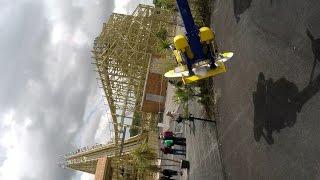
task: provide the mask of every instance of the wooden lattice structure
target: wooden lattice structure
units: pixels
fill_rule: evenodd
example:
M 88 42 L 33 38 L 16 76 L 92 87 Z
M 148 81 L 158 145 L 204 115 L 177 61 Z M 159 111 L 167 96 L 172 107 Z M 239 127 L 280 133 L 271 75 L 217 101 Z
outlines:
M 104 93 L 109 106 L 112 119 L 114 126 L 114 140 L 113 144 L 107 145 L 103 145 L 92 150 L 88 150 L 67 156 L 65 159 L 64 166 L 73 169 L 91 173 L 94 173 L 99 158 L 104 157 L 112 157 L 113 161 L 114 167 L 119 167 L 119 162 L 121 163 L 125 157 L 120 155 L 120 137 L 124 122 L 133 120 L 138 117 L 140 121 L 152 117 L 152 115 L 141 111 L 143 91 L 146 81 L 146 76 L 153 56 L 164 56 L 164 51 L 160 48 L 162 41 L 157 36 L 157 32 L 165 30 L 167 36 L 172 38 L 175 34 L 176 22 L 174 13 L 166 10 L 154 8 L 153 6 L 139 5 L 131 15 L 126 15 L 113 13 L 107 23 L 103 23 L 103 28 L 101 34 L 94 40 L 93 53 L 93 62 L 96 66 Z M 129 153 L 140 143 L 142 138 L 138 135 L 131 140 L 125 140 L 123 153 Z
M 115 143 L 107 144 L 98 144 L 91 147 L 83 148 L 80 149 L 75 152 L 65 155 L 63 162 L 59 163 L 62 167 L 89 173 L 92 174 L 97 174 L 98 165 L 98 161 L 104 158 L 108 158 L 111 164 L 111 170 L 109 176 L 112 176 L 112 179 L 127 179 L 130 177 L 129 179 L 136 179 L 137 173 L 134 165 L 132 161 L 132 156 L 129 155 L 137 148 L 141 145 L 142 141 L 147 142 L 149 146 L 154 148 L 158 146 L 157 141 L 157 133 L 150 131 L 147 135 L 138 135 L 125 140 L 124 143 L 124 150 L 121 159 L 117 154 L 116 148 L 118 149 Z M 149 180 L 154 179 L 153 176 L 155 174 L 145 174 L 145 179 Z M 126 176 L 120 176 L 121 168 L 126 169 Z M 145 136 L 149 136 L 146 140 Z
M 102 33 L 95 39 L 93 51 L 94 59 L 94 64 L 96 64 L 104 92 L 106 96 L 114 125 L 115 138 L 119 137 L 119 124 L 123 124 L 124 120 L 131 120 L 135 118 L 143 119 L 144 114 L 141 110 L 141 105 L 144 86 L 149 65 L 152 59 L 152 55 L 161 55 L 163 51 L 159 48 L 161 43 L 156 34 L 160 29 L 165 29 L 168 37 L 175 35 L 175 16 L 169 11 L 161 9 L 157 9 L 151 6 L 143 5 L 139 5 L 131 15 L 116 14 L 112 14 L 108 22 L 103 25 Z
M 96 170 L 96 165 L 98 161 L 101 157 L 115 158 L 115 147 L 116 149 L 115 143 L 110 143 L 112 144 L 103 144 L 95 145 L 91 147 L 79 149 L 78 151 L 67 155 L 65 155 L 65 160 L 61 165 L 65 166 L 64 167 L 85 172 L 92 174 L 95 174 Z M 131 138 L 126 140 L 124 144 L 124 154 L 128 154 L 136 148 L 141 144 L 141 138 L 138 134 L 138 136 L 132 137 Z

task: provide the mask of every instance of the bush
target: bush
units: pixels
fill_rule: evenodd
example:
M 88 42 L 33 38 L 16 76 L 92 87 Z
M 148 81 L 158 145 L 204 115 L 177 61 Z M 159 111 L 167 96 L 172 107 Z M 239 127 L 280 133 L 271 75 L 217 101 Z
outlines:
M 160 48 L 163 50 L 166 50 L 170 48 L 170 43 L 167 41 L 162 41 L 161 44 Z
M 156 6 L 154 7 L 161 8 L 169 10 L 176 10 L 176 0 L 153 0 L 153 4 Z
M 165 28 L 161 28 L 156 34 L 156 37 L 163 41 L 166 41 L 167 39 L 167 35 L 168 33 L 166 29 Z
M 194 89 L 191 86 L 187 85 L 182 85 L 180 86 L 176 86 L 176 90 L 174 95 L 173 98 L 174 102 L 181 104 L 183 108 L 185 114 L 183 115 L 188 115 L 188 101 L 193 98 L 194 93 Z
M 210 3 L 213 1 L 209 0 L 189 0 L 189 3 L 191 7 L 195 22 L 199 27 L 208 26 L 210 25 L 210 14 L 211 16 Z
M 155 161 L 157 158 L 157 154 L 154 149 L 153 149 L 145 142 L 138 147 L 138 148 L 133 151 L 132 156 L 134 164 L 137 169 L 139 174 L 142 174 L 149 171 L 150 172 L 158 172 L 160 169 L 155 165 Z

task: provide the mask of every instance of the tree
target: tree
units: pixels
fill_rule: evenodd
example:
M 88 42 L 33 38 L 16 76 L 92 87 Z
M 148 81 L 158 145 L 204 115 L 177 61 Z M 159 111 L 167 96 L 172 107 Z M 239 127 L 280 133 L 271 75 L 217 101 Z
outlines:
M 182 105 L 185 115 L 189 115 L 188 110 L 188 101 L 193 98 L 194 94 L 194 90 L 191 86 L 187 85 L 182 85 L 184 86 L 176 86 L 176 90 L 174 95 L 173 98 L 174 102 Z
M 176 4 L 175 0 L 153 0 L 153 5 L 154 3 L 155 7 L 160 8 L 171 10 L 176 10 Z
M 138 171 L 138 174 L 142 174 L 148 172 L 159 172 L 161 169 L 161 167 L 157 166 L 155 163 L 157 159 L 166 160 L 178 163 L 181 161 L 169 159 L 163 159 L 158 157 L 157 154 L 154 149 L 153 149 L 145 142 L 144 141 L 138 148 L 133 151 L 132 156 L 132 161 Z M 163 165 L 166 166 L 175 166 L 173 165 Z
M 153 0 L 153 4 L 156 6 L 154 7 L 161 8 L 162 4 L 162 1 L 160 0 Z
M 134 162 L 139 174 L 144 173 L 147 171 L 155 172 L 159 171 L 159 168 L 156 168 L 155 161 L 157 157 L 157 155 L 155 151 L 151 148 L 149 146 L 146 142 L 143 142 L 138 148 L 134 150 L 132 154 L 133 156 L 133 162 Z

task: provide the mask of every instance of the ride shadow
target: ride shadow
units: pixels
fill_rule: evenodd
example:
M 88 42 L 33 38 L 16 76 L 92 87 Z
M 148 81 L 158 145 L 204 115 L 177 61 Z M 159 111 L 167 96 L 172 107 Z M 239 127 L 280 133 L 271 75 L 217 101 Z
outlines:
M 305 88 L 299 92 L 297 87 L 294 83 L 290 82 L 284 78 L 282 78 L 274 82 L 271 78 L 269 80 L 265 80 L 264 74 L 260 73 L 258 77 L 257 91 L 253 93 L 254 113 L 254 137 L 256 141 L 259 141 L 263 136 L 268 144 L 273 144 L 274 140 L 272 136 L 273 132 L 275 131 L 279 133 L 282 128 L 289 127 L 293 127 L 297 119 L 297 115 L 301 110 L 304 104 L 314 96 L 320 89 L 320 75 Z
M 245 11 L 249 9 L 252 3 L 252 0 L 233 0 L 234 8 L 234 14 L 237 24 L 240 20 L 240 15 L 244 13 Z M 273 4 L 273 0 L 270 0 L 270 4 L 272 5 Z
M 233 0 L 234 6 L 234 15 L 236 19 L 237 24 L 240 20 L 240 15 L 243 13 L 251 6 L 252 0 Z
M 299 105 L 293 101 L 296 94 L 298 94 L 298 87 L 284 78 L 282 78 L 274 82 L 273 79 L 266 80 L 264 74 L 260 73 L 258 77 L 257 90 L 253 93 L 254 113 L 254 137 L 256 141 L 259 141 L 263 136 L 269 145 L 274 143 L 272 135 L 274 131 L 278 132 L 282 129 L 286 127 L 291 127 L 295 124 L 297 117 L 297 113 L 299 110 Z
M 284 78 L 280 78 L 280 79 L 274 82 L 272 78 L 267 80 L 261 71 L 258 76 L 258 80 L 256 90 L 253 94 L 254 114 L 254 137 L 257 142 L 263 137 L 268 144 L 273 144 L 274 140 L 272 136 L 273 132 L 275 131 L 279 133 L 283 128 L 288 127 L 293 127 L 296 122 L 297 118 L 297 113 L 299 113 L 304 104 L 314 96 L 320 89 L 320 73 L 315 79 L 314 77 L 315 69 L 318 62 L 320 62 L 320 38 L 316 39 L 314 37 L 307 28 L 307 35 L 311 41 L 312 49 L 314 56 L 314 62 L 310 78 L 309 84 L 301 91 L 299 91 L 297 86 L 293 83 Z

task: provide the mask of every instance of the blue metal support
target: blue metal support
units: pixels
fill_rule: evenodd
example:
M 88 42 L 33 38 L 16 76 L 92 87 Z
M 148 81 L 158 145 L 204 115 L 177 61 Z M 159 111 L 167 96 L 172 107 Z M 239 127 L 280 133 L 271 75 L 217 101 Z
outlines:
M 194 55 L 194 58 L 190 60 L 193 61 L 186 64 L 192 63 L 190 64 L 196 63 L 205 59 L 206 59 L 206 57 L 202 50 L 203 50 L 202 47 L 200 40 L 199 33 L 199 29 L 195 23 L 187 0 L 177 0 L 177 2 L 182 18 L 186 30 L 186 34 L 191 50 Z

